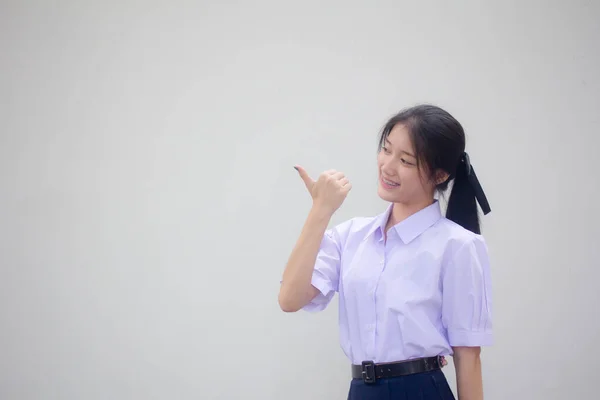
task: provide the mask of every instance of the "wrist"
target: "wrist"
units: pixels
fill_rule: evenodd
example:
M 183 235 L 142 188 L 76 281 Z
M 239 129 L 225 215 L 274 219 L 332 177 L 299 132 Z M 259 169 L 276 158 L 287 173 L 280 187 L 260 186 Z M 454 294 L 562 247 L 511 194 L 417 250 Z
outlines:
M 333 215 L 333 212 L 329 209 L 325 207 L 314 204 L 313 205 L 309 213 L 309 216 L 319 221 L 329 223 L 329 221 Z

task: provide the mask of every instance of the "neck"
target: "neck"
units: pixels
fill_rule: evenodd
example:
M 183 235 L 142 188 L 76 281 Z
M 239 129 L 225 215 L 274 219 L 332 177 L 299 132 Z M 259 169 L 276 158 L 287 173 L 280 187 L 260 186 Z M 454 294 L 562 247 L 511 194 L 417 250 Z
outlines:
M 434 203 L 435 199 L 431 198 L 426 201 L 415 203 L 394 203 L 386 228 L 386 230 L 395 225 L 403 221 L 412 215 Z

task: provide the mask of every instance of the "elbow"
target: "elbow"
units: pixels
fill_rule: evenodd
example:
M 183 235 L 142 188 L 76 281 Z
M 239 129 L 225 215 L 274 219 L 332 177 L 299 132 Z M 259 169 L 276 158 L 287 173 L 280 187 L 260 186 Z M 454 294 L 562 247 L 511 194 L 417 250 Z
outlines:
M 296 312 L 300 310 L 300 307 L 288 298 L 281 293 L 280 294 L 278 300 L 279 305 L 282 311 L 287 313 L 291 313 Z
M 292 305 L 282 304 L 280 302 L 280 307 L 283 312 L 288 313 L 294 313 L 299 311 L 300 310 L 299 308 Z
M 311 286 L 312 290 L 297 290 L 297 288 L 282 283 L 280 288 L 278 300 L 281 310 L 288 313 L 300 311 L 316 296 L 317 289 Z
M 280 307 L 282 311 L 287 313 L 291 313 L 299 311 L 302 307 L 297 298 L 290 291 L 287 287 L 282 284 L 279 292 L 278 301 Z

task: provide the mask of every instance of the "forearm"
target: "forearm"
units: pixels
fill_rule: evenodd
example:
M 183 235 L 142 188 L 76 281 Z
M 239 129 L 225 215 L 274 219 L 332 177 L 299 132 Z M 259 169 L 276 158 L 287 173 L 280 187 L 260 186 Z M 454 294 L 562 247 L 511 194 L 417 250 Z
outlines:
M 292 251 L 284 271 L 279 296 L 279 301 L 281 308 L 287 311 L 295 311 L 301 308 L 311 300 L 311 280 L 317 256 L 323 236 L 327 228 L 331 218 L 331 213 L 317 207 L 313 207 L 310 211 L 296 244 Z
M 464 348 L 462 349 L 455 349 L 454 361 L 456 373 L 458 400 L 483 400 L 483 388 L 481 366 L 481 362 L 479 352 L 479 348 Z

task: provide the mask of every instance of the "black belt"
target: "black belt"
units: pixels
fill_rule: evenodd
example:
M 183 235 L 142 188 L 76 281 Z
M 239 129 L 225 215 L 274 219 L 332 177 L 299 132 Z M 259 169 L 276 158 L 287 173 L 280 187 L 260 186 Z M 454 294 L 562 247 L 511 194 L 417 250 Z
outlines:
M 371 361 L 365 361 L 360 365 L 352 365 L 352 377 L 362 379 L 367 383 L 374 383 L 377 379 L 395 377 L 437 370 L 442 368 L 442 360 L 440 355 L 435 357 L 421 358 L 417 359 L 392 363 L 388 363 L 376 364 Z

